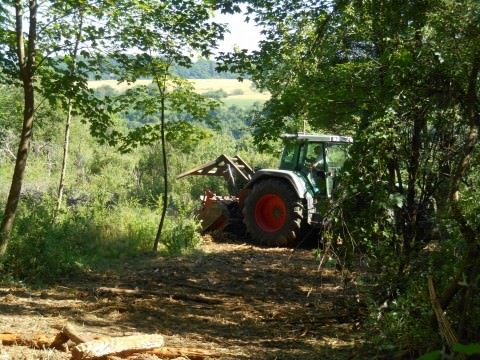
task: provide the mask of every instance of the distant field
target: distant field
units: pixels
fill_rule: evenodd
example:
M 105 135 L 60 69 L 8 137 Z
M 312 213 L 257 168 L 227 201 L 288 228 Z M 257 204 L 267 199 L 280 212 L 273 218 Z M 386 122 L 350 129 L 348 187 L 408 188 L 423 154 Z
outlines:
M 228 95 L 227 97 L 220 99 L 228 106 L 234 105 L 244 107 L 249 106 L 256 102 L 262 103 L 269 99 L 270 95 L 267 93 L 261 93 L 254 89 L 250 80 L 245 80 L 241 83 L 235 79 L 189 79 L 194 85 L 197 92 L 201 94 L 207 92 L 221 90 L 225 91 Z M 118 91 L 123 91 L 130 87 L 137 85 L 147 85 L 152 82 L 149 80 L 140 80 L 133 84 L 129 85 L 125 83 L 118 84 L 116 80 L 100 80 L 98 81 L 90 81 L 89 86 L 94 89 L 104 86 L 108 86 Z

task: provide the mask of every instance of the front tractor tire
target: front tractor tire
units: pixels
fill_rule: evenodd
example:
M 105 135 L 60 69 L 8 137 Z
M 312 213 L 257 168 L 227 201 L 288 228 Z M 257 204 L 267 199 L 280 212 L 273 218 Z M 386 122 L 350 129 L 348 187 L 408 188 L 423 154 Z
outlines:
M 244 222 L 246 226 L 247 231 L 255 241 L 261 244 L 272 246 L 294 246 L 300 235 L 303 217 L 303 206 L 302 202 L 290 185 L 280 180 L 274 179 L 268 179 L 255 184 L 246 199 L 243 209 Z

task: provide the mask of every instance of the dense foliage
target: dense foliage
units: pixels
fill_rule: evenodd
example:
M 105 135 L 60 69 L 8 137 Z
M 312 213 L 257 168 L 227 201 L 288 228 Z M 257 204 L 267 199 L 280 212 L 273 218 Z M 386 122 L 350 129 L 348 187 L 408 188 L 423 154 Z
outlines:
M 480 7 L 477 1 L 438 0 L 434 1 L 338 1 L 332 2 L 251 0 L 244 14 L 264 28 L 265 38 L 259 51 L 224 54 L 222 68 L 249 74 L 259 87 L 270 91 L 272 96 L 255 120 L 256 140 L 260 143 L 276 137 L 283 131 L 301 131 L 305 123 L 312 129 L 352 134 L 355 140 L 338 195 L 339 206 L 332 231 L 343 239 L 342 253 L 360 252 L 379 269 L 378 288 L 372 299 L 376 326 L 380 327 L 384 345 L 393 350 L 408 346 L 420 346 L 436 337 L 429 332 L 432 313 L 427 290 L 427 277 L 432 276 L 439 293 L 439 301 L 462 341 L 478 339 L 480 305 L 478 299 L 480 272 L 477 259 L 480 254 L 480 238 L 477 179 L 479 160 L 478 134 L 480 125 L 480 41 Z

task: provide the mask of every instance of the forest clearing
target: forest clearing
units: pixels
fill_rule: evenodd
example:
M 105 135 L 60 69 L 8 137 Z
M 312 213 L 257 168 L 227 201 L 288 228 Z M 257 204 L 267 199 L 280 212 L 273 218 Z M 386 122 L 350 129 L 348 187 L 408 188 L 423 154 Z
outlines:
M 133 357 L 154 359 L 168 357 L 247 359 L 377 358 L 382 359 L 459 360 L 480 357 L 480 20 L 479 0 L 396 1 L 306 0 L 17 0 L 0 2 L 0 208 L 0 359 Z M 251 42 L 249 49 L 232 44 L 231 50 L 222 50 L 230 31 Z M 235 17 L 238 26 L 217 19 Z M 241 24 L 255 26 L 255 31 L 242 30 Z
M 172 348 L 192 348 L 208 350 L 216 355 L 204 358 L 235 359 L 361 359 L 367 356 L 362 347 L 365 335 L 360 325 L 366 314 L 355 279 L 358 274 L 342 274 L 330 265 L 320 267 L 312 250 L 298 249 L 260 248 L 247 243 L 224 238 L 216 242 L 207 236 L 196 251 L 187 256 L 171 258 L 140 256 L 130 259 L 123 267 L 100 272 L 91 272 L 75 279 L 61 280 L 54 286 L 36 290 L 22 287 L 0 288 L 1 309 L 0 314 L 0 331 L 18 334 L 44 334 L 52 337 L 67 323 L 74 324 L 80 332 L 114 337 L 135 334 L 162 334 L 165 338 L 165 346 Z M 0 355 L 7 353 L 14 359 L 70 359 L 70 353 L 50 349 L 34 350 L 24 346 L 0 346 Z

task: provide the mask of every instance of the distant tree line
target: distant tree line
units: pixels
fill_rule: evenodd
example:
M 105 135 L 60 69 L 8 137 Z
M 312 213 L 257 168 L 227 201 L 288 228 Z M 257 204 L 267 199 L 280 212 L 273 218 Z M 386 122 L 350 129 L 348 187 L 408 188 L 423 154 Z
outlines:
M 173 66 L 172 72 L 177 75 L 183 78 L 192 79 L 220 78 L 227 79 L 235 79 L 238 75 L 234 73 L 230 72 L 218 72 L 215 70 L 216 66 L 216 62 L 212 60 L 200 58 L 193 62 L 191 67 L 186 67 L 177 65 Z
M 211 59 L 199 58 L 191 64 L 192 66 L 188 67 L 177 64 L 172 65 L 171 73 L 182 78 L 191 79 L 235 79 L 239 75 L 229 71 L 224 71 L 220 72 L 216 71 L 217 63 Z M 116 66 L 115 60 L 111 59 L 108 61 L 104 61 L 105 65 L 95 72 L 89 72 L 89 80 L 109 80 L 116 79 L 117 75 L 110 70 Z

